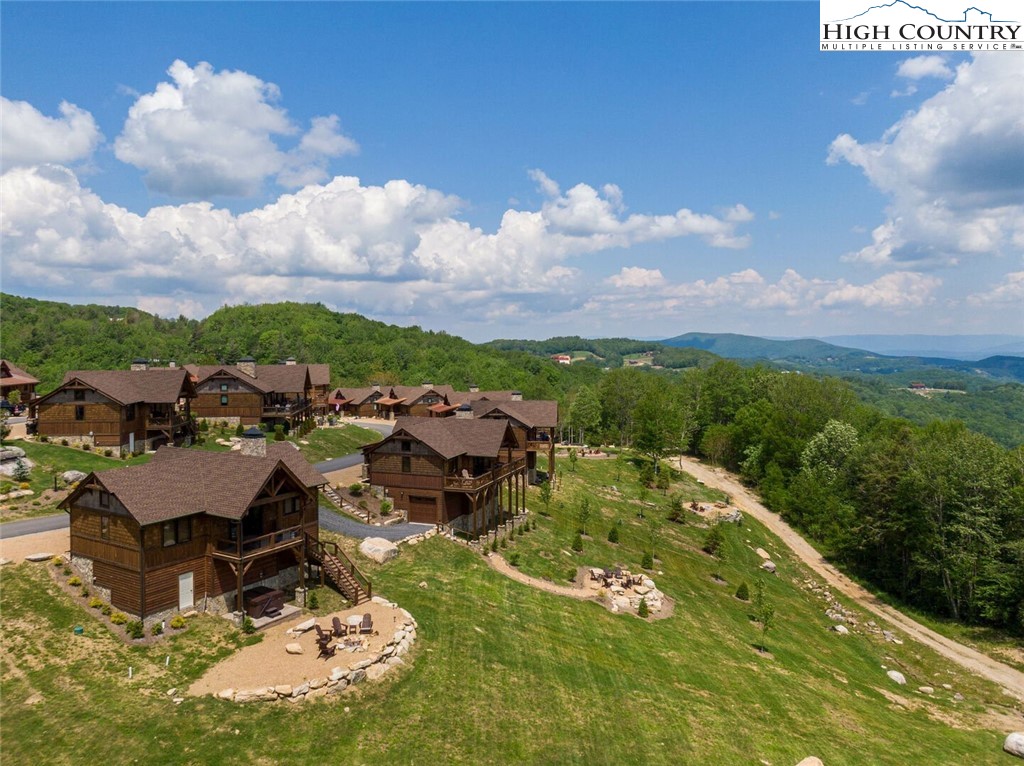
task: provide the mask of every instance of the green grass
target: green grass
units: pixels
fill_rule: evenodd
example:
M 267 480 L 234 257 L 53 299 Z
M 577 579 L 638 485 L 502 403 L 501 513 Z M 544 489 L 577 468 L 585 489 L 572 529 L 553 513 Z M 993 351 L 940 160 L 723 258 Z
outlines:
M 331 763 L 615 764 L 638 763 L 792 764 L 813 753 L 829 764 L 1005 763 L 1000 749 L 1005 730 L 979 717 L 989 709 L 1007 711 L 1009 697 L 911 641 L 899 647 L 859 635 L 830 634 L 821 604 L 799 586 L 806 573 L 778 541 L 753 521 L 727 531 L 725 561 L 712 560 L 698 550 L 704 532 L 695 524 L 665 527 L 656 548 L 655 581 L 676 602 L 672 617 L 648 622 L 519 584 L 495 572 L 469 548 L 436 538 L 409 549 L 384 567 L 358 560 L 378 591 L 409 609 L 421 624 L 409 668 L 340 696 L 297 706 L 284 703 L 239 706 L 209 698 L 191 698 L 174 707 L 165 691 L 186 688 L 205 668 L 245 640 L 220 619 L 199 618 L 188 632 L 151 647 L 127 647 L 53 585 L 42 565 L 23 564 L 4 570 L 0 709 L 8 735 L 4 741 L 4 764 L 53 763 L 267 764 L 316 762 Z M 599 487 L 615 483 L 629 499 L 637 490 L 635 478 L 613 478 L 614 461 L 580 461 L 576 474 L 565 474 L 550 517 L 507 549 L 521 551 L 523 571 L 542 577 L 552 554 L 562 567 L 619 562 L 636 567 L 646 541 L 633 503 L 599 497 Z M 780 574 L 765 581 L 778 612 L 778 627 L 766 637 L 771 658 L 755 651 L 760 634 L 732 593 L 743 578 L 754 584 L 757 545 L 773 552 Z M 571 509 L 584 491 L 595 501 L 594 536 L 581 556 L 565 556 Z M 600 541 L 613 518 L 624 517 L 622 543 L 616 547 Z M 900 689 L 886 679 L 882 665 L 904 671 L 910 683 Z M 928 702 L 911 689 L 926 682 L 940 691 Z M 950 682 L 967 700 L 955 704 L 940 683 Z M 881 689 L 909 699 L 908 709 L 891 703 Z M 716 570 L 731 583 L 727 589 L 710 581 Z M 85 625 L 85 637 L 71 636 L 75 624 Z M 24 704 L 37 692 L 42 702 Z M 530 507 L 540 506 L 531 490 Z
M 305 436 L 300 438 L 290 437 L 291 441 L 296 442 L 305 441 L 309 444 L 299 444 L 302 453 L 310 463 L 317 463 L 329 459 L 339 457 L 356 452 L 363 446 L 380 440 L 381 434 L 371 429 L 367 429 L 353 425 L 347 424 L 340 427 L 331 428 L 315 429 Z

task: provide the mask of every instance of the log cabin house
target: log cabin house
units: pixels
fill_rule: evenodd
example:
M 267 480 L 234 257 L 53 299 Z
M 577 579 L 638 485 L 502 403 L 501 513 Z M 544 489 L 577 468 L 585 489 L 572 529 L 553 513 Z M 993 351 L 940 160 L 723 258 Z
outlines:
M 197 417 L 233 425 L 255 425 L 263 422 L 270 426 L 285 425 L 290 429 L 315 414 L 314 387 L 312 381 L 314 377 L 321 381 L 320 387 L 325 393 L 329 386 L 323 386 L 323 369 L 312 371 L 313 367 L 324 368 L 329 366 L 297 364 L 289 362 L 273 365 L 257 365 L 251 356 L 238 360 L 237 365 L 185 365 L 196 386 L 197 397 L 192 409 Z M 329 382 L 329 367 L 326 377 Z
M 381 487 L 397 508 L 406 512 L 410 521 L 446 525 L 474 538 L 524 509 L 527 479 L 525 458 L 515 456 L 516 438 L 508 421 L 503 419 L 478 419 L 399 417 L 392 434 L 381 441 L 362 448 L 370 486 Z
M 234 612 L 239 621 L 244 613 L 276 606 L 266 595 L 276 593 L 279 605 L 287 588 L 304 585 L 307 566 L 315 563 L 349 599 L 357 603 L 370 593 L 370 585 L 352 564 L 327 551 L 319 539 L 318 488 L 328 481 L 310 466 L 290 443 L 267 443 L 262 432 L 253 428 L 245 433 L 240 452 L 218 453 L 162 447 L 146 465 L 93 472 L 59 506 L 70 514 L 70 551 L 73 565 L 82 573 L 86 584 L 120 610 L 141 620 L 158 621 L 177 611 L 192 609 L 214 613 Z
M 455 418 L 465 418 L 471 416 L 475 418 L 505 419 L 510 423 L 516 444 L 513 455 L 525 458 L 528 479 L 531 484 L 536 484 L 548 479 L 555 473 L 555 448 L 558 423 L 558 406 L 555 400 L 523 400 L 493 401 L 486 399 L 478 399 L 470 404 L 468 413 L 463 404 L 455 412 Z M 537 454 L 544 454 L 547 459 L 547 471 L 538 473 Z
M 435 386 L 426 382 L 420 386 L 381 386 L 377 384 L 363 388 L 339 388 L 334 390 L 328 400 L 328 411 L 352 417 L 369 417 L 390 420 L 405 416 L 433 417 L 447 415 L 457 407 L 450 400 L 458 394 L 449 385 Z
M 108 371 L 69 371 L 60 386 L 48 394 L 32 401 L 30 410 L 37 435 L 55 439 L 66 439 L 70 442 L 133 452 L 166 444 L 180 445 L 189 443 L 194 433 L 194 423 L 191 417 L 191 403 L 197 394 L 187 372 L 182 368 L 144 369 L 133 363 L 133 369 Z
M 35 389 L 40 381 L 6 360 L 0 359 L 0 398 L 7 401 L 10 393 L 15 391 L 19 394 L 21 403 L 26 404 L 35 396 Z

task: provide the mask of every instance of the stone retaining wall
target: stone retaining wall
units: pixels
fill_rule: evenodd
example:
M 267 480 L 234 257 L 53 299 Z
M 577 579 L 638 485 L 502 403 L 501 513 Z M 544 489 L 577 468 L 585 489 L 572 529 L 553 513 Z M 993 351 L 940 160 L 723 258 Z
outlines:
M 329 676 L 310 680 L 299 685 L 280 685 L 244 690 L 228 688 L 218 693 L 215 697 L 237 703 L 283 701 L 294 702 L 341 693 L 349 687 L 367 680 L 376 680 L 393 668 L 404 665 L 403 656 L 407 654 L 415 642 L 417 631 L 417 622 L 406 609 L 399 609 L 405 620 L 377 655 L 352 663 L 347 669 L 337 666 L 332 668 Z M 397 608 L 396 604 L 376 596 L 372 600 L 392 608 Z

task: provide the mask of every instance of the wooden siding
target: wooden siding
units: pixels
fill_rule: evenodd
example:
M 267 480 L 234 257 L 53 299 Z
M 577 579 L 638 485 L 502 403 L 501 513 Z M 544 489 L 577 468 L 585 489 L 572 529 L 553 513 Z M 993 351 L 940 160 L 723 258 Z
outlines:
M 224 394 L 219 391 L 212 393 L 206 393 L 204 389 L 193 402 L 192 411 L 197 417 L 215 420 L 222 418 L 236 417 L 241 418 L 244 424 L 253 424 L 261 422 L 263 411 L 263 395 L 257 392 L 246 392 L 241 390 Z M 220 405 L 222 395 L 228 395 L 228 405 Z
M 193 571 L 193 593 L 194 602 L 199 603 L 207 590 L 206 578 L 208 569 L 204 554 L 180 561 L 157 570 L 147 571 L 145 579 L 145 610 L 148 614 L 178 607 L 178 575 Z M 149 564 L 147 555 L 147 570 Z
M 140 574 L 136 571 L 99 561 L 93 561 L 93 574 L 96 585 L 109 589 L 111 593 L 111 603 L 115 608 L 138 616 L 142 610 L 141 605 Z
M 86 436 L 91 432 L 97 436 L 109 435 L 118 437 L 122 432 L 122 407 L 111 401 L 66 403 L 51 400 L 39 405 L 37 419 L 39 435 L 54 436 Z M 74 418 L 77 406 L 84 406 L 84 418 L 80 420 Z

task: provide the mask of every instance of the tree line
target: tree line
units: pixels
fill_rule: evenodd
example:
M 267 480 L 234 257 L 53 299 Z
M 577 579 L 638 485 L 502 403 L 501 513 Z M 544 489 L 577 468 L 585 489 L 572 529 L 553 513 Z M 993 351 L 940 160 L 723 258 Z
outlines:
M 917 425 L 861 402 L 847 382 L 835 378 L 793 374 L 721 361 L 705 368 L 694 368 L 670 377 L 633 369 L 610 370 L 595 385 L 581 385 L 569 405 L 567 427 L 590 443 L 623 444 L 654 460 L 675 453 L 695 454 L 733 470 L 760 492 L 766 504 L 815 540 L 830 557 L 885 591 L 918 608 L 967 623 L 988 624 L 1019 631 L 1024 630 L 1024 447 L 1008 449 L 952 420 Z

